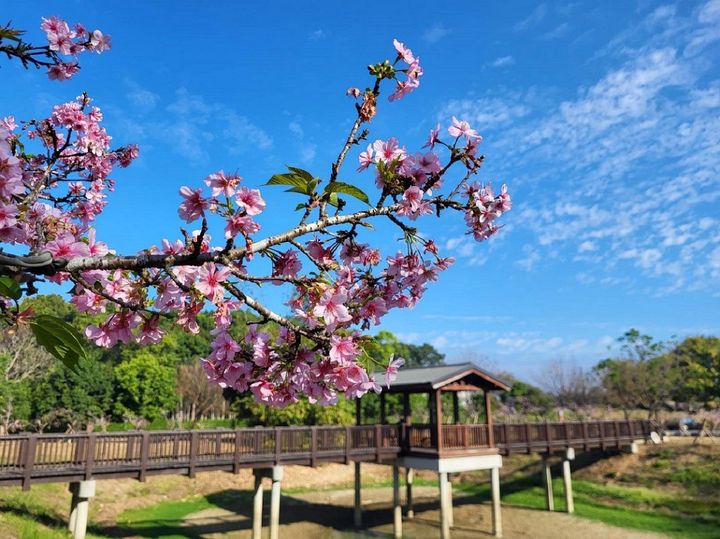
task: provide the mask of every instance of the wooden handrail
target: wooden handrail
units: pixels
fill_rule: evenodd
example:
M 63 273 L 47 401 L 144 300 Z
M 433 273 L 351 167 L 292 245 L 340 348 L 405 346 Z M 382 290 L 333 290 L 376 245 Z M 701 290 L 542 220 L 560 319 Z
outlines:
M 27 488 L 35 481 L 75 481 L 108 477 L 134 477 L 143 481 L 148 474 L 168 473 L 186 474 L 192 477 L 201 469 L 223 469 L 237 473 L 240 468 L 278 465 L 288 462 L 311 465 L 323 462 L 349 462 L 355 460 L 383 460 L 397 455 L 452 456 L 482 452 L 516 453 L 561 450 L 567 448 L 619 447 L 651 431 L 648 421 L 629 420 L 625 421 L 587 421 L 583 422 L 502 424 L 494 425 L 500 437 L 494 449 L 492 432 L 487 424 L 421 425 L 417 424 L 256 428 L 232 430 L 127 432 L 121 433 L 32 434 L 0 436 L 0 485 L 17 484 Z M 433 434 L 439 431 L 442 447 L 436 446 Z

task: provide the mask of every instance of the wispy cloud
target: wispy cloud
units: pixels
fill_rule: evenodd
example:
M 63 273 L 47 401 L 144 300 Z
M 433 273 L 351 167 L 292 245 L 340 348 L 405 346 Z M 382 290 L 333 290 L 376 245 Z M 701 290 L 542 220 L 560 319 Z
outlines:
M 325 39 L 328 35 L 325 31 L 321 29 L 317 29 L 309 34 L 308 39 L 311 41 L 319 41 Z
M 292 121 L 288 126 L 289 131 L 293 134 L 296 140 L 299 154 L 298 158 L 303 165 L 307 165 L 313 162 L 315 158 L 317 150 L 317 144 L 314 143 L 306 139 L 304 130 L 298 121 Z
M 121 117 L 121 127 L 131 138 L 151 147 L 160 142 L 168 144 L 175 152 L 193 161 L 203 161 L 209 158 L 208 147 L 220 148 L 232 155 L 242 154 L 251 150 L 267 151 L 273 146 L 272 138 L 260 127 L 245 116 L 228 106 L 218 103 L 210 103 L 201 96 L 192 94 L 185 88 L 178 89 L 172 99 L 164 107 L 161 120 L 151 113 L 163 104 L 160 96 L 133 83 L 128 83 L 130 89 L 125 96 L 127 101 L 135 106 L 135 115 L 125 113 Z
M 514 30 L 517 32 L 522 32 L 540 23 L 545 17 L 548 11 L 547 4 L 541 3 L 534 8 L 529 15 L 514 25 Z
M 566 36 L 570 28 L 569 23 L 565 22 L 558 25 L 550 31 L 544 34 L 542 38 L 551 40 L 560 38 Z
M 439 23 L 435 23 L 435 24 L 426 30 L 423 34 L 423 40 L 428 43 L 436 43 L 445 37 L 450 33 L 450 29 Z
M 513 56 L 507 55 L 508 56 L 503 56 L 496 59 L 488 64 L 491 67 L 497 68 L 510 66 L 515 64 L 515 60 Z
M 502 98 L 474 97 L 449 101 L 442 109 L 442 115 L 464 116 L 480 129 L 493 128 L 493 153 L 504 157 L 497 171 L 516 189 L 516 211 L 512 221 L 520 231 L 530 231 L 536 240 L 524 246 L 520 266 L 531 270 L 553 256 L 578 264 L 579 273 L 598 282 L 635 284 L 642 275 L 643 293 L 660 294 L 676 291 L 717 287 L 720 240 L 720 221 L 716 218 L 720 196 L 720 81 L 712 79 L 710 44 L 720 40 L 720 0 L 712 0 L 682 18 L 671 8 L 654 10 L 640 25 L 624 32 L 604 54 L 615 58 L 615 66 L 600 78 L 578 89 L 576 98 L 558 102 L 545 95 L 508 91 Z M 523 173 L 527 163 L 532 163 L 532 176 Z

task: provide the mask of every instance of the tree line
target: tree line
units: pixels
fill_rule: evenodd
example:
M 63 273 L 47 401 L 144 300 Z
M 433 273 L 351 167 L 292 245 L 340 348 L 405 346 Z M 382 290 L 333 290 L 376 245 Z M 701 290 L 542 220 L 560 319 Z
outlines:
M 160 322 L 168 334 L 160 343 L 148 346 L 133 344 L 106 349 L 86 344 L 87 357 L 72 370 L 66 367 L 38 346 L 32 333 L 22 326 L 13 332 L 5 332 L 0 339 L 0 428 L 4 433 L 22 430 L 60 431 L 128 427 L 158 427 L 167 428 L 200 424 L 235 426 L 307 424 L 349 424 L 355 421 L 355 404 L 341 397 L 336 406 L 319 406 L 303 398 L 298 403 L 279 409 L 260 404 L 251 397 L 209 383 L 198 358 L 206 356 L 211 346 L 214 323 L 210 313 L 199 313 L 199 334 L 191 335 L 177 327 L 171 318 Z M 419 346 L 400 342 L 392 333 L 383 330 L 365 345 L 366 353 L 379 365 L 385 365 L 391 355 L 405 358 L 407 366 L 425 366 L 442 363 L 445 357 L 427 343 Z M 93 321 L 91 316 L 81 313 L 59 295 L 48 295 L 26 300 L 22 308 L 58 317 L 81 330 Z M 235 338 L 240 340 L 242 327 L 259 320 L 243 313 L 236 313 Z M 363 401 L 366 417 L 379 416 L 377 399 L 370 398 Z M 276 335 L 278 327 L 265 323 L 265 330 Z
M 336 406 L 321 406 L 304 399 L 283 409 L 273 408 L 259 403 L 250 397 L 209 383 L 197 358 L 205 356 L 211 344 L 212 315 L 203 313 L 198 316 L 200 332 L 193 336 L 179 329 L 170 319 L 162 322 L 169 335 L 158 344 L 142 347 L 133 344 L 107 349 L 87 345 L 87 358 L 72 371 L 54 359 L 36 343 L 30 331 L 21 327 L 0 337 L 0 429 L 6 433 L 20 430 L 57 431 L 116 428 L 129 428 L 191 426 L 198 424 L 232 426 L 319 424 L 349 424 L 355 421 L 355 403 L 341 398 Z M 720 407 L 720 338 L 704 336 L 689 337 L 680 342 L 661 342 L 632 328 L 618 339 L 618 352 L 587 369 L 567 362 L 550 362 L 534 385 L 505 372 L 497 375 L 512 385 L 511 391 L 497 395 L 496 412 L 499 420 L 531 420 L 599 417 L 610 409 L 622 411 L 626 416 L 639 410 L 658 421 L 663 411 L 713 409 Z M 446 358 L 430 344 L 415 345 L 404 343 L 391 333 L 383 330 L 366 343 L 365 352 L 381 366 L 392 356 L 406 358 L 406 368 L 440 365 Z M 81 329 L 93 321 L 59 296 L 51 295 L 26 300 L 23 306 L 41 314 L 52 314 Z M 485 421 L 482 394 L 468 395 L 461 409 L 461 420 Z M 371 394 L 362 400 L 363 414 L 367 421 L 379 420 L 379 399 Z M 419 394 L 411 399 L 413 418 L 419 422 L 427 420 L 427 398 Z M 398 420 L 402 405 L 397 395 L 386 395 L 387 419 Z M 237 312 L 237 316 L 247 318 L 233 327 L 240 328 L 257 320 Z M 450 414 L 450 400 L 443 409 Z M 278 331 L 270 325 L 265 331 Z

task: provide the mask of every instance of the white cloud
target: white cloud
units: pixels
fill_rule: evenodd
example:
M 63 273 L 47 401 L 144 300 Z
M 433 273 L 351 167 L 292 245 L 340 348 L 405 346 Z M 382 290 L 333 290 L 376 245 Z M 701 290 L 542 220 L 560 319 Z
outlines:
M 436 23 L 428 29 L 423 33 L 423 40 L 429 43 L 436 43 L 445 37 L 450 33 L 449 29 L 440 23 Z
M 507 126 L 529 114 L 530 108 L 521 102 L 522 98 L 518 96 L 516 101 L 490 97 L 486 97 L 474 99 L 457 99 L 448 101 L 443 107 L 438 115 L 438 121 L 445 122 L 453 115 L 468 121 L 477 129 L 498 128 Z
M 553 29 L 547 33 L 543 34 L 543 38 L 549 40 L 556 39 L 566 36 L 570 28 L 568 23 L 565 22 L 558 25 Z
M 720 196 L 720 85 L 708 45 L 720 39 L 715 33 L 720 24 L 716 0 L 683 17 L 672 8 L 656 9 L 645 21 L 620 35 L 602 54 L 615 58 L 615 66 L 597 79 L 579 88 L 574 98 L 558 102 L 549 94 L 517 90 L 504 91 L 501 99 L 483 95 L 449 100 L 442 109 L 442 117 L 462 116 L 481 129 L 490 129 L 485 142 L 501 160 L 492 171 L 508 181 L 516 202 L 511 221 L 519 234 L 532 233 L 537 241 L 525 243 L 519 265 L 529 270 L 549 258 L 568 259 L 578 264 L 577 277 L 580 282 L 637 288 L 637 278 L 645 278 L 645 293 L 660 293 L 718 287 L 715 249 L 720 245 L 720 223 L 716 218 Z M 692 43 L 694 57 L 686 55 Z
M 125 96 L 132 105 L 143 112 L 149 112 L 155 108 L 159 100 L 159 96 L 155 93 L 143 87 L 132 81 L 125 81 L 129 89 Z
M 322 29 L 318 29 L 309 34 L 308 38 L 312 41 L 319 41 L 324 39 L 327 37 L 327 33 L 323 30 Z
M 540 23 L 545 17 L 548 11 L 546 3 L 538 4 L 529 15 L 514 25 L 514 30 L 517 32 L 522 32 Z
M 498 68 L 501 67 L 505 67 L 516 64 L 513 56 L 507 55 L 508 56 L 503 56 L 496 59 L 489 64 L 492 67 Z
M 209 155 L 207 149 L 211 143 L 233 155 L 241 154 L 251 150 L 269 150 L 273 143 L 272 138 L 262 129 L 245 116 L 224 105 L 208 103 L 202 96 L 191 94 L 185 87 L 176 91 L 175 99 L 166 106 L 165 110 L 170 113 L 165 120 L 155 123 L 151 131 L 171 145 L 176 152 L 194 161 L 202 161 L 208 159 Z M 223 129 L 215 129 L 214 124 L 224 125 Z

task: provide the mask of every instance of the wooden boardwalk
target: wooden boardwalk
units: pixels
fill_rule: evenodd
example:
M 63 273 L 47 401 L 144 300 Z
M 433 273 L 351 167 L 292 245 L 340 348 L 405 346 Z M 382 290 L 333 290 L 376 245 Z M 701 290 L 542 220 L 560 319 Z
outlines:
M 86 481 L 92 479 L 135 478 L 144 481 L 148 475 L 179 474 L 192 476 L 201 471 L 222 470 L 236 473 L 242 468 L 263 468 L 287 464 L 314 466 L 324 462 L 392 461 L 399 456 L 412 455 L 439 458 L 477 454 L 546 453 L 571 448 L 582 449 L 622 447 L 649 436 L 651 426 L 646 420 L 549 423 L 495 424 L 489 429 L 485 424 L 465 424 L 443 425 L 439 442 L 432 434 L 433 425 L 382 425 L 252 428 L 233 430 L 160 431 L 146 432 L 55 434 L 26 434 L 0 437 L 0 485 L 20 485 L 27 490 L 33 483 Z

